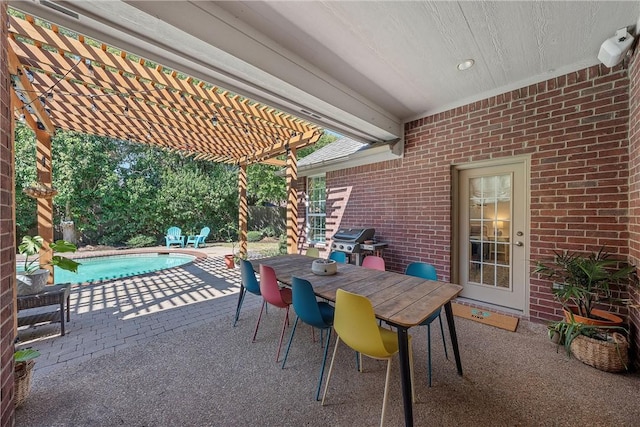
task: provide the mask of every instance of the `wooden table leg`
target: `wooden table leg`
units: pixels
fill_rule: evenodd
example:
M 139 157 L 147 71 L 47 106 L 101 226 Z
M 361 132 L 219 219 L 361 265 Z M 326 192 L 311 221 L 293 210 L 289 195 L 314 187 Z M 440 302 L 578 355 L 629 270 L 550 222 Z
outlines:
M 412 395 L 411 389 L 412 391 L 409 357 L 409 347 L 408 330 L 404 327 L 396 326 L 397 330 L 399 350 L 399 358 L 401 374 L 401 380 L 405 421 L 405 426 L 413 426 Z

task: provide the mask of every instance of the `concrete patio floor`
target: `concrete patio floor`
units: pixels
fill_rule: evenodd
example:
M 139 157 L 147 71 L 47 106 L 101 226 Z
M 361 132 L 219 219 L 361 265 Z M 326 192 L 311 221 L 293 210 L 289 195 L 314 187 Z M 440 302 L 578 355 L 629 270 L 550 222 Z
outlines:
M 365 373 L 355 371 L 353 352 L 341 346 L 325 407 L 313 399 L 322 352 L 318 342 L 313 343 L 309 327 L 298 327 L 286 370 L 274 362 L 282 312 L 273 308 L 264 316 L 256 344 L 250 339 L 262 300 L 248 294 L 236 329 L 231 327 L 240 281 L 239 269 L 227 270 L 222 257 L 229 249 L 213 247 L 198 249 L 210 256 L 192 264 L 141 276 L 78 287 L 71 292 L 71 322 L 67 323 L 67 336 L 59 336 L 59 323 L 20 330 L 21 342 L 42 352 L 35 365 L 32 392 L 24 405 L 16 410 L 17 426 L 192 426 L 323 425 L 346 426 L 379 424 L 385 363 L 365 360 Z M 615 374 L 600 372 L 566 355 L 547 340 L 544 325 L 521 321 L 517 331 L 513 333 L 456 317 L 464 375 L 457 376 L 454 361 L 445 359 L 438 328 L 432 328 L 433 388 L 426 387 L 426 328 L 412 328 L 417 400 L 414 409 L 415 425 L 570 426 L 576 425 L 635 426 L 640 418 L 640 378 L 637 373 Z M 389 427 L 403 425 L 397 362 L 393 368 L 386 423 Z

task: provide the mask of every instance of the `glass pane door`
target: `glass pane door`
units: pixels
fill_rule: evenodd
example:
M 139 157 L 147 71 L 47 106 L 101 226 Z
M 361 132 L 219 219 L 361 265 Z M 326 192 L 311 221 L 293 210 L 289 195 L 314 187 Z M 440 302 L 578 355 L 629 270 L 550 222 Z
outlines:
M 510 252 L 511 196 L 511 174 L 471 178 L 469 182 L 469 202 L 468 206 L 469 230 L 469 258 L 468 273 L 469 281 L 483 286 L 506 288 L 510 288 Z

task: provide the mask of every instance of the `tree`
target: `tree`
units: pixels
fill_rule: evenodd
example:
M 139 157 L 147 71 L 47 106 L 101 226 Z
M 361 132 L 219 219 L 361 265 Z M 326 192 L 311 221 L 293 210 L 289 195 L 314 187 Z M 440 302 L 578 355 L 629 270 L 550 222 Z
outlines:
M 262 205 L 266 203 L 272 203 L 280 205 L 286 202 L 286 178 L 282 175 L 277 174 L 282 168 L 274 166 L 259 164 L 254 165 L 250 165 L 247 169 L 248 182 L 247 195 L 249 205 Z M 297 154 L 298 158 L 302 158 L 336 140 L 337 136 L 333 134 L 324 133 L 320 138 L 318 142 L 312 146 L 300 150 Z
M 23 193 L 23 188 L 35 183 L 37 174 L 36 167 L 36 142 L 35 135 L 29 127 L 17 121 L 15 129 L 15 188 L 16 210 L 16 236 L 18 242 L 25 234 L 35 234 L 35 230 L 37 226 L 37 220 L 36 216 L 37 204 L 36 200 Z
M 52 140 L 53 185 L 60 191 L 54 198 L 54 225 L 65 219 L 74 220 L 80 243 L 118 245 L 138 235 L 153 236 L 159 241 L 169 226 L 178 225 L 186 232 L 208 226 L 212 229 L 212 238 L 223 239 L 219 230 L 238 227 L 238 166 L 201 161 L 154 146 L 62 130 L 58 130 Z M 27 126 L 17 125 L 16 130 L 16 216 L 18 238 L 36 226 L 36 201 L 22 194 L 22 188 L 34 182 L 36 175 L 35 137 Z M 250 165 L 248 169 L 249 180 L 248 197 L 251 204 L 282 203 L 286 200 L 286 179 L 276 174 L 281 168 L 263 165 Z M 335 136 L 323 136 L 316 148 L 334 140 Z M 312 149 L 299 150 L 302 155 Z

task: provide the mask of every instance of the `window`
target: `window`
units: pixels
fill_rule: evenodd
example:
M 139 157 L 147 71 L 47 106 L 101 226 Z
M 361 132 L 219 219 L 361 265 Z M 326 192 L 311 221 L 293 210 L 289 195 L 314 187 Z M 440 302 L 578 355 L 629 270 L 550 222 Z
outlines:
M 307 206 L 306 210 L 307 230 L 307 239 L 308 243 L 317 243 L 324 244 L 326 237 L 326 187 L 325 176 L 308 177 L 307 184 Z

